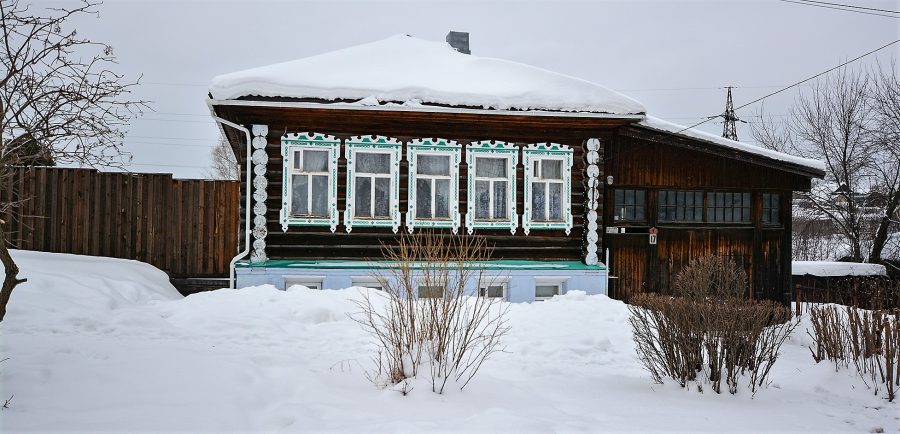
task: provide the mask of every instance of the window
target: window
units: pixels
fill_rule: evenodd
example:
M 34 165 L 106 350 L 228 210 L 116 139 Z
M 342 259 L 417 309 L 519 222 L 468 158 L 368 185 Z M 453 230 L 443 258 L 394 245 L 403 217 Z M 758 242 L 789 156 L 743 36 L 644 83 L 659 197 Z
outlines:
M 490 277 L 479 283 L 478 292 L 478 296 L 482 297 L 493 298 L 507 299 L 508 281 L 508 277 L 502 277 L 496 276 L 492 278 Z
M 337 181 L 335 176 L 340 143 L 339 139 L 332 136 L 311 133 L 287 134 L 282 137 L 283 181 L 282 209 L 280 215 L 282 229 L 286 231 L 289 226 L 330 226 L 334 232 L 338 222 L 337 211 Z M 257 184 L 266 182 L 261 175 L 252 181 Z
M 569 277 L 559 276 L 542 276 L 540 277 L 535 277 L 535 292 L 534 299 L 537 301 L 546 300 L 563 293 L 563 283 L 569 279 Z
M 378 280 L 371 277 L 351 277 L 351 285 L 356 287 L 360 287 L 373 289 L 378 290 L 382 290 L 384 289 L 382 285 Z
M 318 290 L 323 288 L 324 276 L 284 276 L 284 289 L 286 290 L 293 286 L 298 285 L 304 286 L 310 289 Z
M 664 191 L 659 191 L 658 200 L 658 219 L 662 222 L 703 222 L 703 193 L 699 191 Z
M 418 298 L 440 298 L 444 297 L 444 287 L 435 285 L 421 285 L 417 287 L 417 294 Z
M 397 140 L 380 136 L 366 136 L 364 137 L 354 137 L 346 141 L 347 167 L 347 190 L 345 224 L 347 231 L 351 231 L 353 226 L 390 227 L 397 233 L 400 223 L 399 200 L 399 165 L 401 145 Z
M 571 199 L 571 172 L 573 151 L 567 145 L 539 143 L 526 146 L 523 151 L 525 171 L 525 208 L 523 218 L 523 229 L 527 235 L 532 229 L 564 229 L 568 235 L 572 228 Z
M 751 197 L 750 193 L 716 192 L 707 192 L 707 222 L 724 223 L 750 223 L 750 213 Z
M 518 162 L 518 149 L 515 145 L 502 142 L 493 142 L 485 141 L 467 145 L 468 183 L 468 205 L 466 219 L 467 230 L 471 234 L 475 228 L 508 228 L 514 234 L 518 222 L 516 210 L 515 184 L 516 166 Z
M 424 139 L 410 141 L 408 155 L 410 178 L 409 183 L 410 187 L 407 214 L 407 227 L 410 233 L 417 227 L 428 227 L 451 228 L 455 234 L 460 226 L 459 197 L 459 182 L 458 178 L 461 148 L 456 142 L 443 139 Z
M 765 224 L 775 225 L 780 223 L 780 218 L 779 214 L 780 210 L 780 194 L 776 193 L 762 193 L 762 222 Z
M 645 211 L 646 205 L 645 191 L 632 189 L 616 189 L 614 193 L 614 221 L 646 221 Z

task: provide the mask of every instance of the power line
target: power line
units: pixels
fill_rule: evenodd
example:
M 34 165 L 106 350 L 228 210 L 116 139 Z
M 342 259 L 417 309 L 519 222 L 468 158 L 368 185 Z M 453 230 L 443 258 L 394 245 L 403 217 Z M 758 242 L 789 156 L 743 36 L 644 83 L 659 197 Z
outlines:
M 809 2 L 805 2 L 802 0 L 779 0 L 779 1 L 801 5 L 811 6 L 842 11 L 851 12 L 862 14 L 886 17 L 896 19 L 900 18 L 900 16 L 897 16 L 865 11 L 846 8 L 837 7 L 828 5 L 832 3 L 824 4 L 818 4 Z M 817 2 L 820 3 L 825 3 L 823 2 Z
M 808 3 L 816 3 L 836 6 L 873 11 L 884 12 L 895 14 L 900 14 L 900 11 L 896 11 L 884 9 L 874 8 L 836 3 L 814 0 L 799 0 Z

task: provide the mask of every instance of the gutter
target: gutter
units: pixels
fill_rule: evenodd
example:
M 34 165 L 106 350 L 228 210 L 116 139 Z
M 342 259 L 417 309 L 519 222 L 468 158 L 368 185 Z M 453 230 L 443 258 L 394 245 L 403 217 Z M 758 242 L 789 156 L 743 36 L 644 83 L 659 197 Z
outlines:
M 329 104 L 289 101 L 228 100 L 210 99 L 207 103 L 212 111 L 213 106 L 259 107 L 278 108 L 324 109 L 341 110 L 372 111 L 416 112 L 433 113 L 469 113 L 502 116 L 521 116 L 583 118 L 620 119 L 640 121 L 645 118 L 645 114 L 620 114 L 577 112 L 533 111 L 517 111 L 458 108 L 435 106 L 422 106 L 418 107 L 400 106 L 365 106 L 346 103 L 337 103 Z
M 252 139 L 250 130 L 240 125 L 218 117 L 210 106 L 212 117 L 219 125 L 224 137 L 224 127 L 225 125 L 241 131 L 245 134 L 246 140 L 246 155 L 247 161 L 245 166 L 246 178 L 246 187 L 245 219 L 245 236 L 244 249 L 231 259 L 229 266 L 229 280 L 231 289 L 236 289 L 235 266 L 238 261 L 246 256 L 250 251 L 250 238 L 251 234 L 250 223 L 250 201 L 251 195 L 250 191 L 251 181 L 251 172 L 250 168 L 251 160 L 251 151 Z

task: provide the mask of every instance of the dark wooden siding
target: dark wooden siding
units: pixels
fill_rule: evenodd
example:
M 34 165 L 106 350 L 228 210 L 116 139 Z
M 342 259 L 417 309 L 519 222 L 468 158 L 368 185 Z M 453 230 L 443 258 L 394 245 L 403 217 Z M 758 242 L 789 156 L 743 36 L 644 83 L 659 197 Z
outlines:
M 493 257 L 498 259 L 581 260 L 583 256 L 584 186 L 584 143 L 589 138 L 607 138 L 614 130 L 615 123 L 599 119 L 595 125 L 586 125 L 564 118 L 547 120 L 528 116 L 513 117 L 499 116 L 475 117 L 444 114 L 426 116 L 420 113 L 386 113 L 327 110 L 295 111 L 268 109 L 238 111 L 229 115 L 244 125 L 265 124 L 269 126 L 267 177 L 269 181 L 267 205 L 268 231 L 266 253 L 270 259 L 367 259 L 381 257 L 381 244 L 397 243 L 398 235 L 386 228 L 355 227 L 348 235 L 343 224 L 343 212 L 346 207 L 346 156 L 342 145 L 338 174 L 338 207 L 341 217 L 336 233 L 332 234 L 328 227 L 309 227 L 293 226 L 283 233 L 278 217 L 282 199 L 282 158 L 280 152 L 280 140 L 283 133 L 310 132 L 330 134 L 344 139 L 358 135 L 381 135 L 396 138 L 404 143 L 400 185 L 400 211 L 406 213 L 408 180 L 406 143 L 415 138 L 436 137 L 454 140 L 464 146 L 460 169 L 460 209 L 464 212 L 467 205 L 467 184 L 468 168 L 465 162 L 465 145 L 475 141 L 496 140 L 516 143 L 520 148 L 532 143 L 551 142 L 567 145 L 573 149 L 572 196 L 573 229 L 568 236 L 561 230 L 532 230 L 527 237 L 520 226 L 514 235 L 508 230 L 493 230 L 477 229 L 475 233 L 486 237 L 489 245 L 493 247 Z M 517 170 L 517 213 L 523 213 L 524 177 L 521 150 Z M 465 233 L 464 224 L 459 233 Z M 400 231 L 407 229 L 401 225 Z
M 701 147 L 633 127 L 621 129 L 619 135 L 608 145 L 605 158 L 606 174 L 613 177 L 613 185 L 607 185 L 605 221 L 608 225 L 624 228 L 625 234 L 604 234 L 604 247 L 610 250 L 612 275 L 611 296 L 625 300 L 640 291 L 671 292 L 675 275 L 691 260 L 702 256 L 716 255 L 738 264 L 747 272 L 750 285 L 747 296 L 785 301 L 790 291 L 790 191 L 808 189 L 809 179 L 804 176 L 729 156 L 711 154 Z M 751 193 L 751 223 L 668 223 L 657 220 L 659 190 L 686 190 L 740 192 Z M 633 188 L 646 190 L 647 221 L 642 223 L 613 222 L 613 191 L 618 188 Z M 777 193 L 781 194 L 780 223 L 771 227 L 761 223 L 761 193 Z M 657 245 L 649 245 L 649 228 L 658 229 Z
M 2 200 L 21 202 L 3 217 L 7 223 L 8 236 L 13 248 L 32 250 L 134 259 L 152 264 L 175 277 L 227 277 L 229 261 L 237 253 L 238 237 L 238 181 L 176 180 L 169 174 L 141 174 L 102 172 L 90 169 L 56 168 L 20 168 L 2 191 Z

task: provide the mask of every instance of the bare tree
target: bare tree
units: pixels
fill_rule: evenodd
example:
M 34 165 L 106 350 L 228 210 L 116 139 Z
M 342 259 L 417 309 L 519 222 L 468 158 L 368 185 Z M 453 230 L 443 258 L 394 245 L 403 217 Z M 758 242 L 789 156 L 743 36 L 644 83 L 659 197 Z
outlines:
M 0 0 L 0 31 L 3 37 L 0 56 L 4 69 L 0 74 L 0 183 L 7 183 L 15 165 L 47 159 L 60 164 L 71 164 L 95 167 L 104 166 L 121 166 L 127 156 L 122 150 L 123 128 L 147 106 L 146 102 L 126 98 L 137 82 L 131 82 L 109 69 L 117 62 L 109 45 L 79 37 L 76 31 L 65 28 L 70 18 L 97 14 L 97 4 L 87 0 L 62 7 L 35 11 L 18 0 Z M 6 235 L 0 222 L 0 258 L 5 268 L 5 277 L 0 294 L 0 322 L 5 315 L 7 303 L 15 286 L 25 281 L 17 277 L 18 270 L 7 249 Z M 0 205 L 2 212 L 17 204 L 10 198 Z
M 212 162 L 211 168 L 205 171 L 204 176 L 214 179 L 227 180 L 238 180 L 240 175 L 240 169 L 234 153 L 228 141 L 221 136 L 216 146 L 211 150 L 210 155 Z
M 826 166 L 825 180 L 814 181 L 811 191 L 802 195 L 819 214 L 828 220 L 849 246 L 848 256 L 854 261 L 880 261 L 900 203 L 900 173 L 898 131 L 900 123 L 900 100 L 896 70 L 892 67 L 890 71 L 876 69 L 868 73 L 862 70 L 843 69 L 812 85 L 810 92 L 800 93 L 787 121 L 781 125 L 760 111 L 760 121 L 752 125 L 752 133 L 757 142 L 769 148 L 823 160 Z

